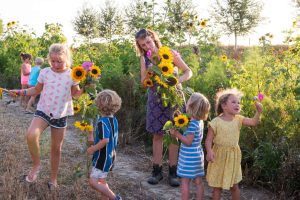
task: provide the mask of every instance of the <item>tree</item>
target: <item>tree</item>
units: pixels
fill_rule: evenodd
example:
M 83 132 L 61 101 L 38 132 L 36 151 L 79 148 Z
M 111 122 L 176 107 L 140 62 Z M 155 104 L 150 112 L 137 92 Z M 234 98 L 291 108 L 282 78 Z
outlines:
M 195 26 L 195 21 L 196 15 L 194 9 L 193 10 L 194 7 L 191 0 L 166 0 L 165 5 L 166 3 L 165 11 L 166 9 L 166 17 L 167 19 L 166 28 L 170 34 L 169 33 L 169 38 L 172 39 L 175 44 L 177 43 L 181 47 L 182 43 L 186 41 L 186 37 L 187 35 L 185 33 L 190 30 L 191 27 Z
M 125 9 L 126 19 L 126 23 L 128 27 L 130 33 L 134 33 L 143 28 L 158 29 L 156 28 L 160 25 L 159 20 L 161 19 L 161 15 L 157 8 L 157 3 L 153 0 L 148 1 L 140 0 L 135 0 Z
M 254 0 L 216 0 L 215 4 L 212 8 L 212 15 L 216 22 L 221 25 L 224 29 L 225 33 L 229 35 L 234 34 L 235 40 L 235 51 L 237 47 L 237 37 L 242 35 L 246 35 L 252 31 L 259 23 L 263 19 L 261 18 L 262 4 Z
M 120 35 L 123 33 L 123 21 L 121 16 L 118 11 L 116 6 L 115 6 L 113 1 L 111 1 L 107 0 L 105 4 L 106 5 L 105 7 L 101 9 L 101 11 L 99 15 L 99 20 L 98 29 L 100 37 L 103 37 L 109 41 L 109 44 L 111 41 L 113 36 Z
M 83 36 L 87 39 L 91 39 L 94 38 L 99 35 L 99 31 L 97 27 L 99 26 L 98 24 L 97 13 L 94 9 L 90 8 L 83 8 L 83 10 L 78 12 L 78 15 L 73 22 L 74 29 L 78 34 Z

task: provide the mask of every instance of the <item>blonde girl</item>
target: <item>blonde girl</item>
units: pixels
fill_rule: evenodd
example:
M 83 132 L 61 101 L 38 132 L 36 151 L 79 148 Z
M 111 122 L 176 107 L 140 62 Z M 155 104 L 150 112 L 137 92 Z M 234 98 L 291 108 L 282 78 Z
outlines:
M 213 199 L 217 200 L 221 199 L 221 195 L 222 189 L 230 190 L 232 198 L 234 200 L 240 199 L 240 192 L 238 184 L 242 179 L 241 164 L 241 151 L 239 145 L 240 130 L 242 126 L 256 126 L 259 122 L 260 115 L 262 111 L 262 106 L 260 103 L 256 103 L 256 113 L 253 118 L 249 118 L 239 115 L 241 109 L 240 104 L 240 100 L 242 96 L 242 93 L 236 89 L 229 89 L 218 93 L 217 92 L 216 106 L 215 108 L 218 116 L 209 123 L 208 134 L 205 143 L 207 154 L 206 158 L 208 162 L 207 176 L 206 177 L 209 186 L 213 187 Z
M 196 187 L 196 200 L 202 200 L 204 197 L 204 189 L 202 181 L 202 177 L 205 175 L 204 168 L 204 155 L 201 143 L 202 142 L 204 125 L 203 124 L 203 120 L 206 120 L 210 109 L 210 104 L 208 100 L 205 96 L 200 93 L 193 93 L 189 99 L 186 106 L 187 112 L 191 117 L 187 130 L 185 131 L 183 135 L 174 129 L 170 130 L 171 135 L 176 137 L 182 142 L 180 146 L 179 158 L 178 163 L 177 174 L 181 179 L 181 200 L 189 200 L 189 187 L 191 180 L 194 180 Z
M 26 182 L 32 182 L 36 181 L 39 172 L 41 168 L 39 138 L 45 129 L 50 125 L 51 133 L 51 153 L 50 157 L 51 165 L 51 171 L 50 180 L 48 184 L 49 189 L 53 189 L 58 186 L 57 181 L 58 169 L 61 157 L 61 151 L 64 137 L 67 125 L 67 117 L 73 114 L 73 109 L 72 96 L 79 96 L 81 93 L 78 83 L 74 82 L 70 76 L 71 56 L 69 48 L 63 44 L 52 44 L 49 49 L 48 59 L 50 66 L 41 70 L 38 78 L 38 82 L 36 86 L 28 89 L 16 90 L 12 90 L 11 95 L 15 94 L 23 96 L 29 96 L 41 94 L 34 117 L 26 133 L 26 137 L 29 150 L 33 164 L 31 169 L 25 178 Z

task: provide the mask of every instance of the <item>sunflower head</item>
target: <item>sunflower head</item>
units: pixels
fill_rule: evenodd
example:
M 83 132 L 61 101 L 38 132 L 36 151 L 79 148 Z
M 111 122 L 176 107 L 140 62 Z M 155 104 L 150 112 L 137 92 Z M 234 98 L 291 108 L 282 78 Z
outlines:
M 0 99 L 2 99 L 3 91 L 2 87 L 1 89 L 0 87 Z
M 75 127 L 80 129 L 81 131 L 85 131 L 87 126 L 89 126 L 87 122 L 83 121 L 79 122 L 81 121 L 76 121 L 74 124 Z
M 173 63 L 166 62 L 162 62 L 157 66 L 159 66 L 161 70 L 163 75 L 166 76 L 171 75 L 173 73 L 174 69 L 173 65 L 171 64 Z
M 174 56 L 173 58 L 173 53 L 172 53 L 170 48 L 164 46 L 160 48 L 159 51 L 159 55 L 162 60 L 162 62 L 173 62 Z
M 226 55 L 222 55 L 221 57 L 221 61 L 224 62 L 228 61 L 227 60 L 227 56 Z
M 90 68 L 90 72 L 89 72 L 91 76 L 91 77 L 96 78 L 97 78 L 101 75 L 101 71 L 99 67 L 97 66 L 93 66 Z
M 177 85 L 178 83 L 178 79 L 177 78 L 173 76 L 169 76 L 169 78 L 168 76 L 166 81 L 167 85 L 171 87 Z
M 76 113 L 80 112 L 81 108 L 80 105 L 76 104 L 78 105 L 74 105 L 73 109 L 74 111 L 74 113 Z
M 182 114 L 178 115 L 178 116 L 174 118 L 175 126 L 179 128 L 181 128 L 185 127 L 188 123 L 189 121 L 187 116 L 183 114 Z
M 157 83 L 165 88 L 168 88 L 168 86 L 165 82 L 161 80 L 159 76 L 155 75 L 154 78 L 154 79 Z
M 201 20 L 200 23 L 200 27 L 204 28 L 208 25 L 207 24 L 206 20 Z
M 153 81 L 150 79 L 145 79 L 143 83 L 144 86 L 147 87 L 152 87 L 153 85 Z
M 71 74 L 73 80 L 76 81 L 82 81 L 86 79 L 86 71 L 83 67 L 79 66 L 77 66 L 73 68 Z
M 153 77 L 154 73 L 152 71 L 148 70 L 147 73 L 148 77 Z

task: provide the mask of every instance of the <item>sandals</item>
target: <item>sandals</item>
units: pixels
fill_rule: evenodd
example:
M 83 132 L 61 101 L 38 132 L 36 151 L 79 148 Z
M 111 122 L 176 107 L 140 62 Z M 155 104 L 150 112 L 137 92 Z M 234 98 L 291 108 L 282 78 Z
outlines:
M 33 173 L 30 171 L 27 176 L 26 174 L 25 177 L 26 182 L 31 183 L 35 182 L 37 179 L 38 175 L 40 171 L 40 168 Z M 31 179 L 29 178 L 30 174 L 32 178 Z
M 58 185 L 53 183 L 49 181 L 47 184 L 48 185 L 48 189 L 51 191 L 52 191 L 58 188 L 59 186 Z

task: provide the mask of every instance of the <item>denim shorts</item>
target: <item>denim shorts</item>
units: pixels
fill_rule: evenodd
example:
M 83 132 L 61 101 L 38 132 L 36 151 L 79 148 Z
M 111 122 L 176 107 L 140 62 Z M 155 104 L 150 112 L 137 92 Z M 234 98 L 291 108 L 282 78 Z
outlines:
M 42 119 L 46 122 L 48 123 L 48 125 L 54 128 L 66 128 L 67 126 L 67 117 L 68 116 L 57 119 L 55 119 L 45 114 L 44 112 L 38 110 L 34 113 L 34 117 L 38 117 Z

